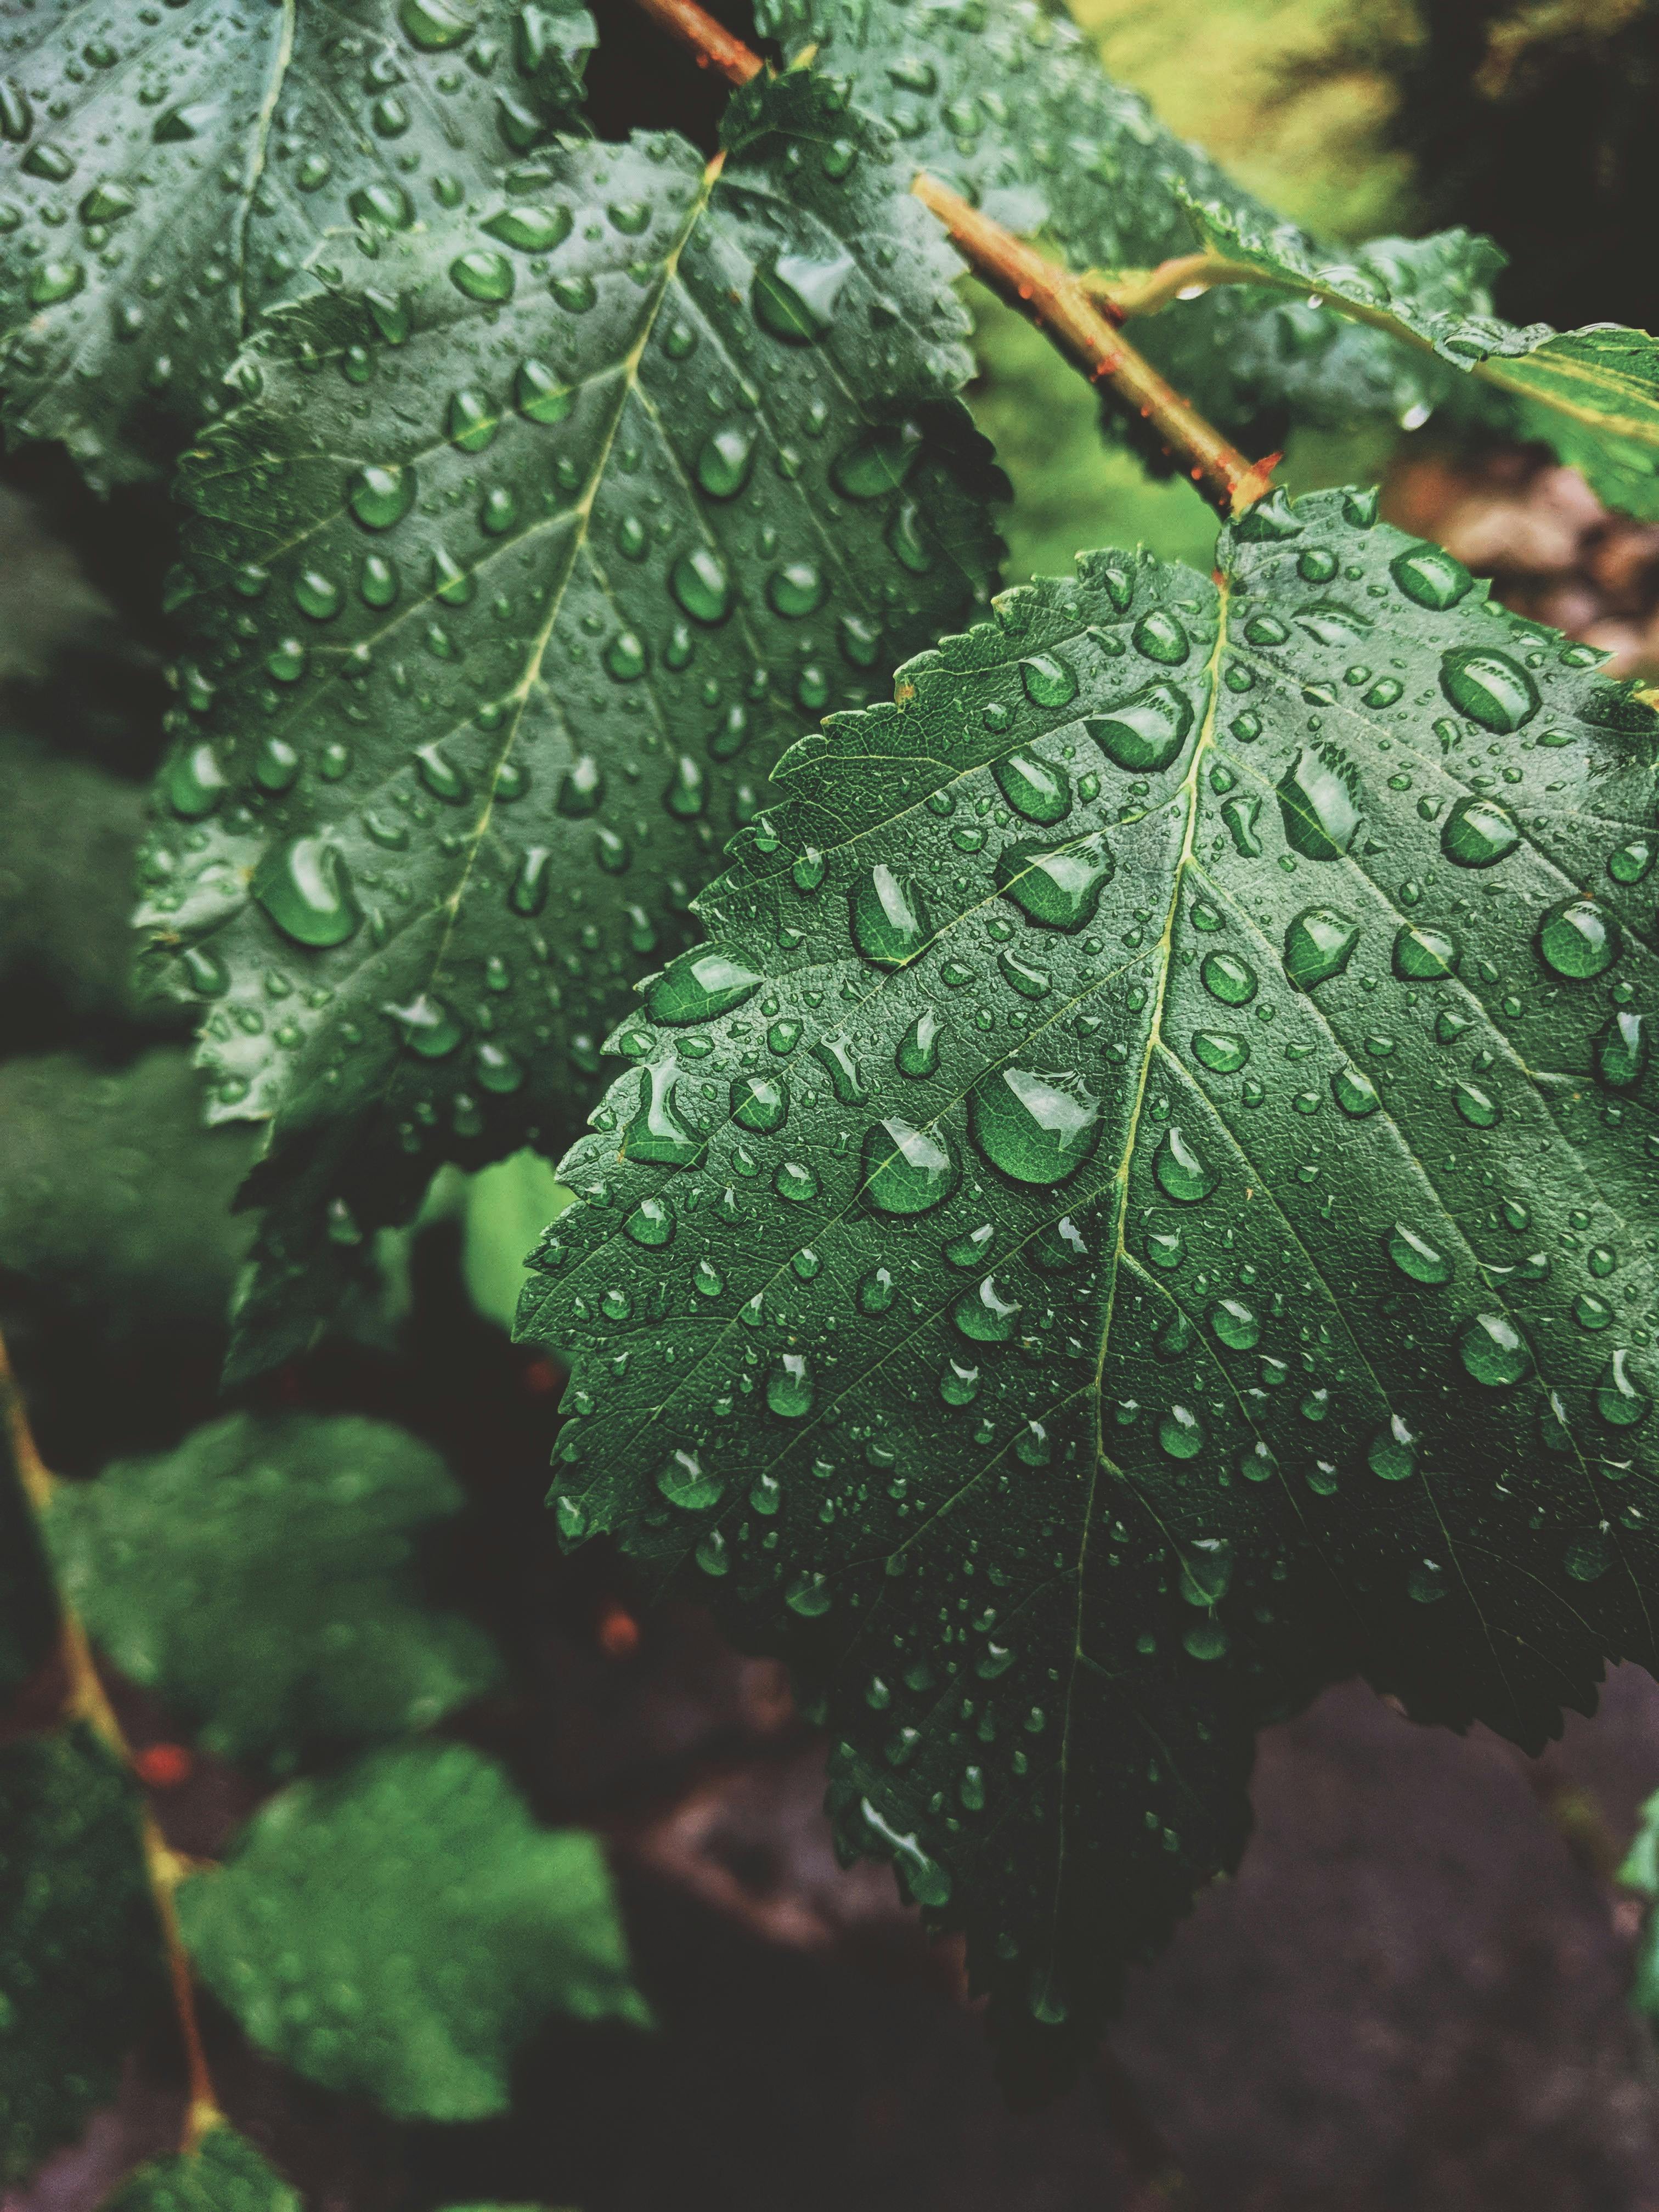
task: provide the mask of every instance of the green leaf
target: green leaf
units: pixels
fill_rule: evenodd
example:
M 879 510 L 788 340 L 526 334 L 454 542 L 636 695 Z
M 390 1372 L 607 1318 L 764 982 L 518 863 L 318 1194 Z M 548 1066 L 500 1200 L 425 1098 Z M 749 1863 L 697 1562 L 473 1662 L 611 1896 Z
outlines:
M 816 66 L 851 82 L 854 100 L 894 128 L 910 167 L 927 170 L 1011 228 L 1050 234 L 1074 270 L 1144 268 L 1193 251 L 1188 198 L 1234 209 L 1241 222 L 1267 228 L 1280 220 L 1201 150 L 1157 122 L 1141 95 L 1105 76 L 1091 46 L 1073 24 L 1036 0 L 976 0 L 976 5 L 917 7 L 911 0 L 757 0 L 757 26 L 792 58 L 813 49 Z M 1331 313 L 1223 287 L 1137 328 L 1134 340 L 1206 414 L 1242 436 L 1263 422 L 1258 434 L 1282 440 L 1284 416 L 1338 428 L 1364 416 L 1425 416 L 1455 379 L 1407 348 Z M 1451 233 L 1430 244 L 1462 308 L 1487 308 L 1493 248 Z
M 119 2063 L 166 2003 L 167 1989 L 152 1901 L 137 1837 L 136 1791 L 129 1778 L 87 1729 L 77 1728 L 60 1735 L 18 1741 L 0 1750 L 0 2177 L 20 2182 L 52 2151 L 76 2138 L 93 2109 L 113 2097 Z
M 195 1432 L 172 1453 L 114 1464 L 94 1482 L 59 1486 L 46 1522 L 63 1590 L 101 1649 L 128 1678 L 158 1694 L 198 1728 L 200 1741 L 218 1756 L 291 1768 L 306 1752 L 390 1736 L 428 1725 L 497 1681 L 501 1662 L 486 1632 L 462 1616 L 428 1608 L 411 1556 L 418 1531 L 457 1512 L 464 1498 L 437 1455 L 400 1428 L 356 1416 L 236 1413 Z
M 1405 240 L 1379 240 L 1350 256 L 1334 257 L 1291 225 L 1262 226 L 1245 210 L 1194 204 L 1194 218 L 1203 248 L 1232 266 L 1252 270 L 1304 300 L 1313 295 L 1382 331 L 1401 337 L 1506 397 L 1516 434 L 1549 443 L 1563 460 L 1580 469 L 1599 498 L 1644 520 L 1659 520 L 1659 342 L 1641 331 L 1607 324 L 1562 334 L 1544 323 L 1519 327 L 1484 313 L 1468 313 L 1456 279 L 1456 264 L 1484 243 L 1453 231 L 1411 248 Z M 1443 264 L 1455 265 L 1449 294 Z
M 539 1829 L 501 1770 L 469 1747 L 416 1746 L 375 1753 L 337 1778 L 295 1784 L 264 1806 L 249 1825 L 225 1869 L 186 1881 L 177 1895 L 184 1936 L 204 1978 L 256 2041 L 307 2077 L 345 2094 L 368 2095 L 398 2118 L 482 2119 L 508 2108 L 510 2063 L 520 2045 L 551 2012 L 648 2024 L 649 2014 L 630 1978 L 601 1846 L 586 1832 Z
M 253 354 L 264 393 L 210 433 L 182 471 L 197 632 L 143 915 L 167 984 L 202 1009 L 216 1118 L 270 1117 L 270 1147 L 247 1195 L 270 1208 L 235 1370 L 245 1374 L 311 1341 L 355 1228 L 408 1215 L 435 1166 L 562 1140 L 636 978 L 686 942 L 688 900 L 734 825 L 754 812 L 772 759 L 820 708 L 869 697 L 871 666 L 982 602 L 997 550 L 985 503 L 1000 483 L 954 393 L 970 371 L 949 256 L 919 206 L 893 191 L 884 142 L 800 78 L 738 100 L 723 170 L 671 138 L 550 155 L 538 207 L 402 234 L 333 289 L 274 319 Z
M 559 1185 L 550 1164 L 536 1152 L 524 1150 L 468 1177 L 463 1198 L 462 1272 L 472 1302 L 481 1315 L 510 1329 L 523 1277 L 524 1255 L 545 1227 L 570 1201 L 570 1194 Z
M 1651 1902 L 1659 1897 L 1659 1795 L 1648 1799 L 1641 1809 L 1641 1822 L 1628 1854 L 1615 1879 Z M 1659 2020 L 1659 1917 L 1650 1909 L 1637 1955 L 1631 2002 L 1652 2020 Z
M 556 1502 L 568 1536 L 610 1529 L 660 1575 L 678 1572 L 824 1686 L 842 1848 L 887 1854 L 935 1920 L 968 1928 L 972 1969 L 1005 2016 L 1097 2025 L 1124 1959 L 1154 1946 L 1192 1887 L 1237 1855 L 1253 1720 L 1359 1663 L 1425 1717 L 1487 1723 L 1534 1748 L 1618 1655 L 1654 1666 L 1656 1093 L 1645 1030 L 1654 1006 L 1655 715 L 1579 647 L 1507 614 L 1445 553 L 1375 523 L 1374 492 L 1267 501 L 1220 540 L 1218 581 L 1143 556 L 1085 556 L 1079 577 L 1004 594 L 996 617 L 901 670 L 892 704 L 834 719 L 781 764 L 786 799 L 698 907 L 711 939 L 647 990 L 655 1036 L 559 1170 L 580 1199 L 547 1235 L 521 1305 L 520 1333 L 573 1360 Z M 677 1170 L 640 1143 L 671 1109 L 701 1149 Z
M 161 11 L 125 7 L 93 26 L 76 0 L 47 0 L 0 34 L 0 220 L 9 232 L 0 263 L 0 419 L 15 438 L 63 440 L 95 486 L 152 474 L 222 402 L 221 383 L 260 307 L 280 295 L 324 234 L 357 224 L 369 242 L 405 222 L 490 189 L 558 130 L 574 127 L 591 18 L 563 0 L 523 7 L 488 0 L 349 0 L 333 7 L 188 0 Z
M 204 1130 L 200 1124 L 201 1085 L 183 1048 L 157 1047 L 113 1072 L 66 1053 L 0 1061 L 0 1269 L 16 1279 L 7 1291 L 31 1306 L 46 1301 L 74 1316 L 79 1327 L 108 1338 L 169 1325 L 220 1324 L 250 1233 L 250 1224 L 228 1210 L 253 1153 L 250 1133 Z
M 104 2203 L 100 2212 L 301 2212 L 301 2199 L 246 2137 L 222 2122 L 211 2127 L 195 2150 L 153 2160 L 136 2169 Z

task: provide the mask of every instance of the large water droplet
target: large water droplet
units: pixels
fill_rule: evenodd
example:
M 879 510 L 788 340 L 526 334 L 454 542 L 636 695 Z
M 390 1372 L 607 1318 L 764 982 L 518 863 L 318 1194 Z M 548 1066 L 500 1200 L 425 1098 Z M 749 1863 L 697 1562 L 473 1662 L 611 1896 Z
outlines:
M 1228 1297 L 1217 1300 L 1208 1313 L 1210 1327 L 1218 1341 L 1231 1351 L 1252 1350 L 1260 1341 L 1261 1331 L 1259 1317 L 1252 1309 L 1238 1298 Z
M 747 1075 L 734 1079 L 730 1091 L 730 1110 L 732 1120 L 745 1129 L 762 1134 L 774 1133 L 784 1126 L 788 1113 L 789 1092 L 787 1082 L 781 1077 L 768 1075 Z
M 1158 1184 L 1168 1197 L 1182 1204 L 1195 1204 L 1207 1198 L 1218 1185 L 1219 1174 L 1178 1125 L 1171 1125 L 1163 1134 L 1153 1158 L 1153 1173 Z
M 1618 1429 L 1633 1428 L 1645 1420 L 1651 1409 L 1651 1398 L 1630 1372 L 1630 1352 L 1621 1347 L 1614 1351 L 1598 1379 L 1594 1399 L 1601 1421 Z
M 1136 650 L 1147 658 L 1168 665 L 1179 665 L 1188 658 L 1191 648 L 1190 639 L 1179 617 L 1168 609 L 1155 608 L 1139 618 L 1131 630 L 1131 641 Z
M 1442 829 L 1441 846 L 1447 858 L 1461 867 L 1484 868 L 1497 864 L 1515 850 L 1521 842 L 1520 828 L 1509 811 L 1495 800 L 1481 796 L 1466 796 L 1455 802 Z
M 1090 736 L 1117 766 L 1137 775 L 1165 769 L 1180 754 L 1193 725 L 1194 709 L 1188 695 L 1166 682 L 1156 682 L 1123 702 L 1108 715 L 1087 718 L 1084 725 Z
M 1008 1341 L 1015 1334 L 1021 1309 L 1019 1302 L 1008 1298 L 994 1276 L 986 1276 L 974 1290 L 963 1293 L 953 1307 L 953 1319 L 957 1328 L 966 1338 L 977 1342 L 999 1343 Z
M 1042 653 L 1021 660 L 1018 670 L 1027 697 L 1036 706 L 1049 708 L 1062 707 L 1077 696 L 1078 679 L 1069 666 L 1053 654 Z
M 1206 956 L 1200 965 L 1200 978 L 1212 996 L 1230 1006 L 1243 1005 L 1254 998 L 1258 988 L 1258 978 L 1254 969 L 1244 960 L 1226 952 L 1214 951 Z
M 1247 1063 L 1250 1056 L 1250 1047 L 1247 1039 L 1235 1032 L 1201 1030 L 1194 1033 L 1191 1042 L 1194 1054 L 1205 1067 L 1218 1074 L 1229 1074 L 1237 1072 Z
M 849 895 L 849 921 L 854 942 L 865 958 L 879 969 L 896 969 L 906 965 L 921 951 L 934 933 L 919 884 L 897 876 L 883 863 L 866 872 Z
M 1115 873 L 1115 860 L 1103 833 L 1098 831 L 1068 844 L 1047 846 L 1030 841 L 1007 845 L 998 858 L 995 872 L 999 889 L 1033 922 L 1047 927 L 1074 933 L 1095 918 L 1103 892 Z
M 647 1011 L 653 1019 L 666 1025 L 681 1026 L 711 1020 L 744 1004 L 760 988 L 764 978 L 732 949 L 713 945 L 683 953 L 654 979 L 646 994 Z
M 751 301 L 757 321 L 772 335 L 791 343 L 804 344 L 820 339 L 832 326 L 839 297 L 855 266 L 851 254 L 844 252 L 825 258 L 785 252 L 756 272 L 751 287 Z
M 1389 565 L 1390 573 L 1402 593 L 1418 605 L 1437 611 L 1444 611 L 1458 603 L 1471 588 L 1472 576 L 1461 562 L 1439 548 L 1422 543 L 1398 555 Z
M 1474 1379 L 1489 1388 L 1510 1388 L 1525 1376 L 1531 1367 L 1531 1353 L 1516 1323 L 1505 1314 L 1490 1313 L 1475 1316 L 1466 1323 L 1458 1336 L 1458 1349 L 1463 1367 Z
M 670 1454 L 659 1468 L 656 1478 L 658 1490 L 671 1504 L 690 1511 L 703 1511 L 714 1505 L 724 1494 L 726 1485 L 724 1478 L 704 1466 L 696 1454 L 683 1448 Z
M 1285 933 L 1284 960 L 1287 977 L 1298 988 L 1305 992 L 1340 974 L 1348 963 L 1361 933 L 1358 924 L 1332 909 L 1318 908 L 1305 910 L 1293 920 Z
M 569 234 L 574 222 L 570 210 L 563 205 L 515 204 L 502 210 L 483 225 L 486 233 L 519 251 L 538 253 L 553 250 Z
M 1208 1537 L 1194 1540 L 1182 1553 L 1182 1595 L 1189 1605 L 1207 1607 L 1219 1603 L 1226 1595 L 1231 1585 L 1234 1559 L 1233 1545 L 1225 1538 Z
M 337 848 L 319 836 L 301 836 L 281 845 L 261 862 L 252 880 L 252 895 L 277 928 L 294 941 L 307 947 L 326 948 L 345 942 L 359 927 L 363 917 L 346 863 Z
M 404 1005 L 388 1003 L 381 1009 L 399 1030 L 405 1048 L 424 1060 L 438 1060 L 450 1055 L 463 1042 L 466 1033 L 465 1025 L 450 1004 L 432 992 L 422 992 Z
M 1025 818 L 1048 826 L 1060 821 L 1070 811 L 1073 799 L 1069 777 L 1034 753 L 1021 750 L 992 763 L 992 774 L 1008 804 Z
M 936 1072 L 939 1063 L 939 1041 L 943 1030 L 938 1017 L 931 1009 L 925 1009 L 905 1032 L 896 1050 L 896 1062 L 900 1073 L 914 1079 L 927 1079 Z
M 1469 1082 L 1461 1080 L 1454 1086 L 1453 1097 L 1456 1109 L 1461 1117 L 1472 1127 L 1484 1128 L 1496 1126 L 1502 1117 L 1502 1105 L 1481 1088 Z
M 1457 940 L 1449 932 L 1425 925 L 1402 924 L 1396 933 L 1392 951 L 1392 963 L 1395 975 L 1403 980 L 1419 981 L 1443 980 L 1455 974 L 1461 953 Z
M 439 51 L 464 43 L 476 27 L 477 17 L 453 0 L 399 0 L 398 21 L 413 44 L 426 51 Z
M 769 1371 L 766 1385 L 767 1403 L 773 1413 L 785 1419 L 799 1419 L 811 1414 L 815 1395 L 815 1380 L 811 1362 L 805 1353 L 786 1352 L 778 1355 Z
M 732 591 L 728 571 L 718 554 L 708 547 L 697 547 L 678 560 L 670 573 L 670 588 L 678 604 L 696 622 L 712 627 L 724 622 L 732 605 Z
M 981 1080 L 970 1095 L 970 1124 L 975 1141 L 988 1161 L 1018 1182 L 1045 1186 L 1062 1182 L 1092 1155 L 1099 1138 L 1101 1121 L 1100 1100 L 1079 1073 L 1054 1074 L 1012 1067 L 1000 1069 Z
M 1452 1279 L 1453 1263 L 1441 1250 L 1407 1224 L 1395 1223 L 1384 1239 L 1389 1256 L 1399 1271 L 1419 1284 L 1438 1286 Z
M 1538 931 L 1538 949 L 1546 963 L 1559 975 L 1579 981 L 1603 974 L 1618 958 L 1623 945 L 1620 923 L 1610 911 L 1586 896 L 1568 898 L 1546 911 Z
M 1519 729 L 1539 709 L 1540 696 L 1529 673 L 1518 663 L 1505 654 L 1486 648 L 1458 648 L 1443 654 L 1440 672 L 1441 688 L 1452 704 L 1485 728 L 1502 735 Z
M 895 1116 L 875 1123 L 866 1133 L 863 1148 L 864 1195 L 871 1207 L 896 1215 L 926 1212 L 943 1202 L 956 1185 L 959 1170 L 946 1134 L 940 1127 L 923 1131 Z
M 625 1128 L 621 1150 L 623 1158 L 648 1164 L 686 1168 L 702 1162 L 705 1141 L 686 1125 L 677 1109 L 674 1095 L 678 1070 L 672 1060 L 653 1064 L 644 1071 L 644 1090 L 639 1109 Z
M 653 1197 L 647 1197 L 641 1200 L 623 1223 L 624 1231 L 635 1243 L 647 1249 L 659 1249 L 672 1243 L 677 1230 L 677 1218 L 673 1209 L 666 1200 Z
M 1361 819 L 1347 776 L 1330 755 L 1306 747 L 1300 749 L 1276 788 L 1286 841 L 1296 852 L 1313 860 L 1328 861 L 1341 859 L 1349 849 Z
M 466 296 L 481 303 L 501 304 L 513 298 L 516 279 L 513 265 L 506 256 L 490 249 L 472 249 L 453 260 L 448 270 L 452 283 Z
M 379 532 L 392 527 L 410 512 L 417 493 L 417 482 L 414 467 L 402 464 L 370 465 L 356 471 L 348 481 L 346 496 L 351 512 L 362 527 Z
M 860 501 L 882 497 L 903 483 L 924 447 L 924 433 L 916 422 L 908 420 L 869 429 L 836 457 L 831 466 L 831 481 L 842 495 Z

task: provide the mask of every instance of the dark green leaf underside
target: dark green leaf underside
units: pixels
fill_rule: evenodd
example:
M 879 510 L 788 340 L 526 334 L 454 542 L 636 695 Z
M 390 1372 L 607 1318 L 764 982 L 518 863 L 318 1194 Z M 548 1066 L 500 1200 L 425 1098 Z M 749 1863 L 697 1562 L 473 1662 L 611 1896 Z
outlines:
M 471 2121 L 507 2109 L 511 2058 L 526 2037 L 550 2013 L 646 2022 L 649 2016 L 631 1981 L 601 1846 L 584 1832 L 539 1830 L 500 1768 L 465 1746 L 382 1751 L 335 1779 L 294 1784 L 256 1814 L 225 1869 L 190 1880 L 178 1893 L 181 1927 L 201 1975 L 258 2043 L 309 2078 L 345 2094 L 368 2096 L 397 2118 Z
M 100 1646 L 128 1678 L 157 1692 L 218 1756 L 291 1767 L 304 1752 L 423 1728 L 495 1683 L 500 1662 L 488 1636 L 471 1621 L 426 1606 L 410 1553 L 418 1529 L 457 1510 L 462 1498 L 435 1454 L 401 1430 L 362 1418 L 236 1414 L 195 1433 L 170 1455 L 115 1464 L 95 1482 L 59 1488 L 46 1522 L 62 1588 Z
M 1487 1722 L 1535 1745 L 1617 1653 L 1653 1664 L 1654 1079 L 1650 1069 L 1654 717 L 1592 672 L 1595 654 L 1503 613 L 1449 556 L 1374 522 L 1375 494 L 1269 501 L 1222 539 L 1219 584 L 1143 557 L 1085 556 L 1078 579 L 1005 594 L 997 618 L 902 670 L 893 705 L 835 719 L 782 764 L 785 796 L 699 905 L 714 952 L 676 962 L 618 1042 L 637 1058 L 560 1173 L 583 1199 L 547 1234 L 520 1327 L 574 1361 L 556 1491 L 568 1534 L 611 1528 L 660 1572 L 678 1571 L 823 1683 L 839 1747 L 831 1791 L 844 1847 L 885 1853 L 939 1921 L 968 1926 L 974 1970 L 1012 2013 L 1096 2021 L 1123 1959 L 1155 1943 L 1195 1883 L 1237 1852 L 1253 1724 L 1327 1675 L 1363 1665 L 1431 1717 Z
M 686 941 L 685 908 L 733 828 L 754 811 L 772 760 L 821 708 L 868 698 L 874 669 L 983 602 L 997 554 L 986 505 L 1000 483 L 954 394 L 970 369 L 947 255 L 920 208 L 895 188 L 880 139 L 804 78 L 744 97 L 719 177 L 675 139 L 578 148 L 550 158 L 535 202 L 402 235 L 331 275 L 332 289 L 276 319 L 252 356 L 262 390 L 186 460 L 186 575 L 197 630 L 143 914 L 167 985 L 201 1006 L 217 1116 L 272 1118 L 271 1149 L 253 1189 L 271 1207 L 241 1360 L 249 1368 L 304 1346 L 327 1304 L 327 1273 L 364 1225 L 408 1212 L 436 1164 L 562 1141 L 636 976 Z

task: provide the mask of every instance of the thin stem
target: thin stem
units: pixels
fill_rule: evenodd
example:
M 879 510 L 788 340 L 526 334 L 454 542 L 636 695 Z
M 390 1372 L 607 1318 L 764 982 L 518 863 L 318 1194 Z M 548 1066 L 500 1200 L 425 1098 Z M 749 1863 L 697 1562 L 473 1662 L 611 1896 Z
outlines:
M 168 1847 L 145 1798 L 139 1814 L 140 1843 L 162 1942 L 186 2066 L 188 2101 L 179 2146 L 183 2152 L 195 2151 L 208 2131 L 224 2118 L 215 2094 L 199 2030 L 192 1979 L 177 1918 L 173 1893 L 186 1864 Z M 59 1651 L 67 1684 L 62 1711 L 66 1718 L 85 1724 L 131 1772 L 134 1767 L 133 1756 L 97 1672 L 85 1628 L 60 1591 L 57 1594 L 60 1621 Z M 37 1522 L 42 1558 L 50 1559 L 42 1522 L 55 1486 L 33 1441 L 23 1396 L 0 1336 L 0 1418 L 23 1495 Z
M 990 220 L 951 190 L 924 173 L 915 179 L 912 190 L 945 224 L 952 240 L 981 277 L 1024 313 L 1082 367 L 1093 381 L 1108 386 L 1121 408 L 1148 423 L 1224 520 L 1238 517 L 1266 493 L 1278 455 L 1252 463 L 1187 402 L 1127 340 L 1077 279 Z
M 693 0 L 636 0 L 643 13 L 666 32 L 693 49 L 700 66 L 715 68 L 737 87 L 746 83 L 763 68 L 763 59 Z
M 1121 314 L 1093 301 L 1085 285 L 975 210 L 958 195 L 926 173 L 916 175 L 911 189 L 946 226 L 956 246 L 980 276 L 1030 319 L 1096 382 L 1108 388 L 1122 411 L 1148 423 L 1224 520 L 1238 517 L 1267 492 L 1278 455 L 1253 464 L 1188 403 L 1115 329 Z M 702 65 L 717 67 L 735 84 L 747 83 L 763 67 L 761 59 L 692 0 L 636 0 L 646 15 L 693 50 Z

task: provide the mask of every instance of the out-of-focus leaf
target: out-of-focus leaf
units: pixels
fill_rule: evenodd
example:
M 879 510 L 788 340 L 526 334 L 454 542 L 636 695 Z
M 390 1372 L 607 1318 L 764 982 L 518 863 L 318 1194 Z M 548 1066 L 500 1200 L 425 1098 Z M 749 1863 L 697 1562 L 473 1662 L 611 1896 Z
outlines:
M 224 1869 L 187 1880 L 177 1895 L 185 1937 L 204 1978 L 255 2041 L 307 2077 L 343 2093 L 369 2096 L 396 2118 L 476 2120 L 507 2109 L 513 2053 L 550 2014 L 648 2023 L 648 2011 L 632 1982 L 602 1847 L 586 1832 L 540 1829 L 501 1769 L 469 1747 L 416 1746 L 374 1753 L 339 1777 L 292 1784 L 255 1815 Z
M 301 2200 L 247 2139 L 226 2123 L 211 2127 L 196 2149 L 140 2166 L 105 2202 L 100 2212 L 301 2212 Z
M 571 1201 L 571 1194 L 560 1186 L 551 1164 L 538 1154 L 526 1149 L 468 1177 L 463 1196 L 463 1271 L 469 1292 L 478 1312 L 507 1329 L 512 1327 L 524 1278 L 525 1258 L 544 1229 Z
M 389 1736 L 426 1726 L 497 1680 L 500 1660 L 488 1636 L 471 1620 L 425 1604 L 411 1556 L 419 1529 L 458 1510 L 463 1497 L 435 1453 L 403 1430 L 362 1417 L 239 1413 L 197 1431 L 170 1454 L 114 1464 L 95 1481 L 58 1487 L 45 1524 L 63 1590 L 98 1644 L 125 1675 L 158 1694 L 198 1728 L 201 1742 L 217 1755 L 289 1769 L 306 1750 Z
M 86 1729 L 77 1728 L 60 1735 L 21 1740 L 0 1751 L 0 2179 L 20 2181 L 51 2151 L 76 2138 L 91 2112 L 114 2094 L 119 2063 L 167 2000 L 158 1932 L 138 1836 L 135 1790 L 129 1778 Z

